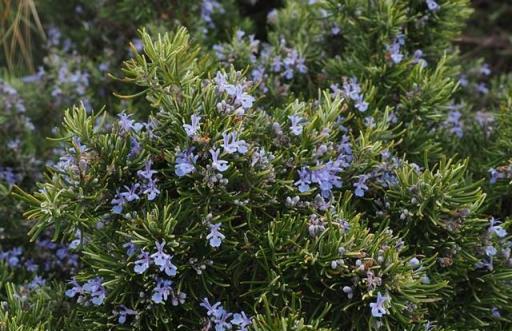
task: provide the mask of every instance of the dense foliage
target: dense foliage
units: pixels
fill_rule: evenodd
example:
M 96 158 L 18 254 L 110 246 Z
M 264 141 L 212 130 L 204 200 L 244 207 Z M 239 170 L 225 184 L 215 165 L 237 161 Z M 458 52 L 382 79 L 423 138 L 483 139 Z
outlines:
M 510 236 L 512 194 L 512 76 L 506 72 L 495 73 L 481 58 L 460 53 L 461 34 L 473 11 L 467 0 L 289 0 L 282 3 L 225 0 L 177 1 L 72 1 L 44 0 L 37 6 L 48 36 L 33 46 L 35 72 L 18 74 L 8 59 L 0 85 L 0 330 L 263 330 L 509 330 L 512 325 L 512 243 Z

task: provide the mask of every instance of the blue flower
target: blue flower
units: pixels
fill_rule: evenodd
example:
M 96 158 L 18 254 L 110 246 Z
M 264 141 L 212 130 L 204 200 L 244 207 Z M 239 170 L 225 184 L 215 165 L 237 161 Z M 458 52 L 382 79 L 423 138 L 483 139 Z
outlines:
M 214 149 L 210 149 L 209 151 L 211 155 L 212 159 L 212 165 L 211 163 L 212 168 L 213 168 L 221 172 L 223 172 L 227 170 L 229 166 L 227 161 L 219 159 L 220 150 Z
M 124 305 L 120 305 L 120 310 L 114 314 L 118 315 L 118 323 L 122 325 L 123 324 L 126 322 L 126 319 L 128 315 L 136 315 L 137 313 L 136 311 L 128 308 Z
M 222 240 L 226 238 L 225 237 L 220 231 L 221 224 L 217 224 L 209 224 L 210 232 L 207 236 L 206 239 L 210 241 L 209 242 L 210 246 L 216 248 L 220 246 L 222 242 Z
M 450 132 L 454 134 L 459 138 L 462 138 L 464 133 L 463 128 L 463 124 L 461 121 L 462 114 L 458 111 L 457 110 L 453 110 L 448 113 L 448 116 L 444 123 L 445 127 L 449 128 Z
M 72 288 L 65 291 L 65 294 L 66 296 L 71 298 L 76 296 L 76 294 L 82 294 L 83 292 L 82 286 L 78 283 L 74 277 L 73 277 L 71 281 L 69 283 L 74 286 Z
M 127 114 L 123 112 L 122 113 L 118 115 L 119 119 L 119 125 L 122 134 L 128 133 L 129 131 L 133 130 L 136 132 L 140 131 L 142 129 L 143 125 L 140 123 L 136 122 L 129 117 L 132 116 Z
M 156 183 L 157 180 L 155 179 L 149 179 L 145 184 L 143 188 L 143 193 L 147 195 L 147 199 L 150 201 L 154 200 L 160 193 L 160 190 L 157 188 Z
M 413 59 L 412 63 L 418 64 L 423 68 L 427 66 L 428 65 L 426 61 L 423 57 L 424 54 L 422 50 L 421 49 L 417 49 L 414 53 L 413 55 Z
M 45 285 L 46 284 L 46 280 L 43 277 L 36 275 L 31 282 L 27 285 L 29 289 L 34 289 Z
M 165 240 L 160 243 L 155 241 L 157 252 L 151 255 L 151 259 L 152 258 L 155 265 L 160 267 L 160 271 L 164 271 L 166 275 L 171 276 L 175 276 L 177 273 L 177 268 L 173 263 L 172 265 L 172 260 L 173 256 L 169 255 L 164 252 Z
M 368 189 L 368 186 L 365 184 L 368 178 L 368 176 L 366 175 L 360 175 L 359 178 L 358 182 L 354 183 L 353 185 L 355 188 L 354 194 L 358 197 L 364 197 L 365 193 Z
M 293 135 L 298 136 L 302 134 L 303 130 L 303 126 L 301 122 L 304 120 L 299 116 L 295 115 L 292 115 L 288 116 L 288 117 L 291 122 L 290 130 Z
M 501 172 L 494 168 L 490 168 L 488 171 L 490 178 L 489 180 L 490 184 L 496 184 L 497 180 L 506 177 Z
M 141 146 L 139 142 L 135 137 L 131 137 L 130 140 L 130 150 L 128 156 L 129 158 L 133 158 L 137 156 L 140 152 L 141 150 Z
M 219 2 L 215 0 L 203 0 L 201 6 L 201 13 L 200 11 L 201 18 L 205 23 L 208 28 L 213 28 L 214 26 L 212 15 L 216 12 L 220 13 L 224 13 L 224 9 L 223 8 Z
M 250 318 L 246 316 L 245 312 L 241 311 L 242 312 L 233 314 L 233 319 L 232 317 L 231 323 L 238 326 L 240 331 L 244 331 L 248 330 L 248 326 L 252 324 L 252 322 Z
M 409 265 L 414 269 L 418 268 L 420 265 L 420 260 L 415 257 L 413 258 L 409 261 Z
M 74 297 L 79 294 L 78 302 L 83 303 L 87 300 L 86 293 L 90 298 L 90 302 L 94 305 L 102 305 L 106 296 L 105 290 L 102 285 L 103 278 L 99 277 L 88 280 L 82 287 L 74 278 L 70 282 L 73 286 L 72 288 L 67 290 L 64 294 L 68 297 Z
M 130 241 L 131 242 L 124 243 L 122 247 L 126 249 L 126 254 L 129 258 L 130 257 L 134 255 L 137 248 L 137 247 L 134 243 Z
M 207 311 L 207 315 L 210 319 L 215 325 L 215 331 L 220 331 L 227 330 L 231 329 L 231 323 L 227 320 L 233 315 L 227 312 L 222 306 L 220 302 L 218 302 L 213 305 L 210 304 L 207 298 L 204 298 L 200 306 L 205 308 Z
M 191 150 L 186 150 L 188 151 L 181 152 L 176 155 L 176 158 L 175 173 L 178 177 L 182 177 L 188 174 L 192 173 L 196 171 L 195 164 L 199 156 L 195 156 Z
M 151 262 L 150 258 L 149 253 L 145 251 L 142 248 L 140 256 L 138 256 L 139 260 L 135 261 L 134 269 L 135 273 L 140 274 L 144 273 L 149 267 Z
M 391 298 L 390 297 L 386 295 L 382 296 L 380 292 L 378 292 L 378 295 L 375 303 L 370 303 L 371 313 L 373 317 L 381 317 L 384 315 L 389 314 L 389 313 L 385 306 L 386 303 L 390 302 Z
M 429 10 L 434 12 L 439 10 L 441 8 L 435 0 L 426 0 L 427 6 Z
M 158 279 L 155 288 L 153 289 L 152 300 L 152 301 L 158 304 L 165 302 L 167 300 L 168 296 L 172 289 L 172 282 L 173 281 L 169 280 Z
M 236 131 L 231 133 L 223 133 L 223 142 L 222 147 L 224 148 L 224 152 L 231 154 L 237 152 L 241 154 L 245 154 L 248 150 L 248 146 L 245 140 L 237 140 L 237 135 Z
M 120 195 L 126 202 L 130 202 L 141 199 L 137 193 L 140 187 L 140 185 L 139 183 L 135 183 L 130 186 L 125 186 L 123 187 L 127 190 L 125 191 L 120 193 Z
M 118 191 L 115 196 L 114 199 L 111 200 L 111 204 L 113 205 L 112 210 L 113 213 L 117 214 L 121 214 L 123 209 L 123 207 L 126 202 L 126 201 L 123 197 L 119 191 Z
M 139 178 L 148 180 L 152 179 L 152 176 L 158 172 L 156 171 L 151 169 L 152 165 L 152 161 L 151 160 L 147 160 L 145 163 L 145 167 L 144 170 L 139 170 L 138 169 L 137 174 Z
M 343 94 L 350 99 L 355 102 L 355 107 L 361 112 L 365 112 L 368 108 L 368 103 L 364 101 L 364 97 L 361 92 L 361 88 L 358 82 L 357 78 L 353 77 L 353 78 L 345 80 L 343 86 Z M 335 96 L 341 93 L 341 90 L 339 89 L 337 84 L 334 84 L 330 86 L 333 91 L 333 95 Z
M 483 82 L 479 82 L 475 87 L 476 91 L 484 95 L 489 93 L 489 89 L 485 83 Z
M 243 109 L 247 110 L 247 109 L 251 108 L 255 100 L 255 98 L 245 92 L 243 87 L 240 85 L 236 85 L 233 90 L 228 90 L 228 94 L 233 97 L 234 97 L 235 101 L 235 104 L 240 105 Z
M 496 255 L 497 253 L 497 251 L 495 247 L 491 245 L 489 245 L 485 247 L 485 252 L 487 256 L 491 257 Z
M 193 114 L 191 117 L 191 124 L 183 124 L 183 128 L 184 128 L 188 137 L 190 137 L 194 136 L 198 132 L 200 128 L 200 124 L 201 116 L 200 116 Z
M 405 36 L 401 33 L 395 37 L 395 38 L 392 44 L 391 45 L 387 45 L 386 48 L 393 63 L 397 64 L 401 62 L 404 56 L 400 52 L 401 48 L 405 43 Z
M 199 305 L 207 310 L 207 316 L 210 317 L 216 317 L 221 315 L 223 309 L 220 302 L 218 302 L 213 305 L 210 304 L 208 299 L 206 298 L 205 297 Z
M 499 221 L 495 220 L 495 218 L 493 217 L 491 217 L 490 222 L 490 226 L 488 230 L 489 233 L 494 233 L 500 238 L 502 238 L 506 236 L 507 235 L 507 231 L 501 226 Z
M 480 73 L 485 76 L 489 76 L 491 74 L 491 70 L 489 64 L 485 63 L 481 66 L 480 71 Z
M 299 180 L 294 183 L 298 188 L 301 193 L 302 193 L 306 192 L 310 190 L 311 178 L 311 173 L 306 167 L 302 167 L 298 172 L 299 172 Z

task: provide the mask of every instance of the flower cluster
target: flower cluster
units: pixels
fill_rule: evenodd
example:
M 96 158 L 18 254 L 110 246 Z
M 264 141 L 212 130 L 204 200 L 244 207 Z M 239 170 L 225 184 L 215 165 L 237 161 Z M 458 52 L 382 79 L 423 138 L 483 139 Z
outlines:
M 73 298 L 78 295 L 77 302 L 85 305 L 89 304 L 98 305 L 103 305 L 106 295 L 105 289 L 102 284 L 103 280 L 100 276 L 89 280 L 82 285 L 80 285 L 74 277 L 69 283 L 73 286 L 64 293 L 68 297 Z
M 247 331 L 252 323 L 251 319 L 242 311 L 239 313 L 230 313 L 223 308 L 222 304 L 218 302 L 212 305 L 207 298 L 204 298 L 200 305 L 202 307 L 207 310 L 207 317 L 209 318 L 209 322 L 213 323 L 215 331 L 219 331 L 232 330 Z

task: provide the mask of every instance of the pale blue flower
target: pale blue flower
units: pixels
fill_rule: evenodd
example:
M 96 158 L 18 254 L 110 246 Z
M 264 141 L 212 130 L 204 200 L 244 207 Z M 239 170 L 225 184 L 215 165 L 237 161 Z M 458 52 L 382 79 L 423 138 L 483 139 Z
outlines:
M 192 137 L 197 134 L 198 130 L 199 132 L 200 126 L 201 116 L 200 116 L 193 114 L 191 117 L 191 124 L 183 124 L 183 128 L 184 128 L 186 133 L 188 137 Z
M 152 300 L 152 301 L 158 304 L 165 302 L 168 298 L 168 296 L 173 288 L 171 287 L 173 282 L 169 280 L 158 279 L 155 288 L 153 289 Z
M 499 238 L 503 238 L 507 235 L 507 231 L 501 226 L 499 221 L 498 221 L 493 217 L 491 217 L 490 222 L 490 226 L 488 230 L 489 233 L 495 233 Z
M 375 303 L 370 303 L 371 313 L 373 317 L 381 317 L 384 315 L 389 314 L 389 311 L 386 309 L 385 304 L 390 302 L 391 298 L 387 295 L 382 296 L 380 292 L 378 292 L 378 295 Z
M 118 316 L 118 323 L 122 325 L 126 322 L 126 319 L 128 315 L 136 315 L 137 313 L 136 311 L 128 308 L 124 305 L 120 305 L 120 310 L 117 312 L 114 313 Z
M 135 273 L 140 274 L 144 273 L 149 267 L 151 262 L 150 258 L 149 253 L 145 251 L 142 248 L 140 256 L 138 256 L 139 260 L 135 261 L 134 269 Z
M 245 154 L 248 150 L 248 146 L 245 140 L 237 140 L 237 135 L 236 131 L 231 133 L 223 133 L 223 142 L 222 146 L 225 152 L 229 154 L 233 154 L 233 153 L 237 152 L 241 154 Z
M 219 159 L 220 151 L 221 150 L 214 149 L 210 149 L 209 151 L 211 155 L 212 159 L 212 165 L 211 163 L 212 168 L 213 168 L 221 172 L 223 172 L 227 170 L 229 166 L 227 161 Z
M 219 223 L 217 224 L 209 224 L 210 231 L 206 238 L 209 242 L 210 246 L 215 248 L 220 247 L 221 244 L 223 239 L 225 239 L 225 237 L 220 231 L 221 224 Z
M 165 241 L 159 242 L 155 242 L 157 250 L 157 252 L 151 255 L 151 259 L 152 258 L 155 265 L 160 267 L 160 271 L 164 271 L 166 275 L 171 276 L 175 276 L 177 273 L 177 268 L 172 262 L 173 256 L 165 253 L 164 251 Z
M 198 158 L 198 156 L 194 155 L 192 151 L 190 150 L 186 150 L 188 151 L 181 152 L 176 154 L 176 158 L 175 173 L 178 177 L 181 177 L 194 172 L 196 171 L 195 164 Z
M 439 10 L 440 8 L 439 4 L 434 0 L 426 0 L 427 6 L 429 10 L 434 12 Z
M 293 135 L 298 136 L 302 134 L 303 130 L 303 126 L 302 122 L 303 120 L 300 116 L 294 115 L 287 116 L 291 122 L 290 130 Z

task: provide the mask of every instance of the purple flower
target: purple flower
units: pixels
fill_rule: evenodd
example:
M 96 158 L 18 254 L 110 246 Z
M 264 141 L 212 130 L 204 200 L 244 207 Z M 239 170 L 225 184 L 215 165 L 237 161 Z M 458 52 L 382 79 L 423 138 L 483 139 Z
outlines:
M 419 267 L 421 262 L 420 261 L 420 260 L 415 257 L 409 260 L 409 265 L 414 269 L 415 269 Z
M 229 166 L 227 161 L 219 159 L 220 150 L 214 149 L 210 149 L 209 151 L 211 155 L 212 159 L 212 165 L 211 163 L 212 168 L 213 168 L 221 172 L 223 172 L 227 170 Z
M 338 174 L 342 169 L 339 161 L 328 161 L 327 163 L 322 165 L 318 165 L 316 170 L 311 171 L 311 182 L 318 184 L 321 191 L 322 196 L 326 198 L 330 196 L 332 188 L 341 188 L 342 182 Z
M 358 182 L 354 183 L 353 185 L 355 188 L 354 194 L 358 197 L 364 197 L 365 192 L 368 190 L 368 186 L 365 184 L 368 178 L 368 176 L 366 175 L 360 175 L 359 178 Z
M 507 235 L 507 231 L 501 226 L 499 221 L 498 221 L 493 217 L 491 217 L 490 222 L 490 226 L 488 230 L 489 233 L 495 233 L 499 238 L 503 238 Z
M 414 52 L 412 64 L 413 63 L 418 64 L 423 68 L 427 66 L 428 64 L 426 61 L 423 57 L 423 51 L 420 49 L 418 49 Z
M 299 180 L 294 183 L 298 188 L 301 193 L 302 193 L 306 192 L 310 190 L 311 178 L 311 174 L 309 170 L 305 167 L 303 167 L 298 171 L 299 173 Z
M 205 308 L 207 311 L 207 315 L 214 324 L 215 322 L 215 331 L 220 331 L 227 330 L 231 329 L 231 323 L 227 320 L 233 315 L 225 311 L 220 302 L 215 303 L 213 306 L 209 303 L 208 299 L 204 298 L 200 306 Z
M 175 295 L 173 291 L 171 294 L 171 302 L 173 306 L 177 306 L 180 304 L 184 304 L 185 301 L 187 296 L 186 293 L 182 292 L 179 292 Z
M 434 12 L 439 10 L 440 8 L 440 7 L 435 0 L 426 0 L 426 3 L 429 10 Z
M 141 130 L 143 126 L 141 123 L 137 123 L 130 118 L 131 115 L 125 114 L 127 113 L 122 112 L 122 113 L 118 115 L 119 119 L 119 125 L 122 134 L 128 133 L 131 130 L 135 130 L 133 131 L 137 132 Z
M 126 319 L 128 315 L 136 315 L 137 313 L 136 311 L 128 308 L 124 305 L 120 305 L 120 310 L 116 312 L 114 312 L 118 317 L 118 323 L 122 325 L 123 324 L 126 322 Z
M 482 83 L 478 83 L 475 88 L 477 92 L 478 92 L 485 95 L 489 93 L 489 90 L 487 86 L 484 82 L 480 82 Z
M 125 191 L 120 193 L 120 195 L 126 202 L 130 202 L 141 199 L 137 193 L 140 187 L 140 185 L 139 183 L 135 183 L 130 186 L 125 186 L 123 187 L 127 190 Z
M 489 65 L 486 63 L 485 63 L 481 66 L 480 71 L 480 73 L 485 76 L 489 76 L 491 74 L 491 70 Z
M 209 224 L 210 231 L 206 238 L 209 242 L 210 246 L 215 248 L 220 247 L 221 244 L 223 239 L 225 239 L 225 237 L 220 231 L 221 224 L 217 224 Z
M 301 73 L 307 73 L 307 68 L 305 64 L 305 59 L 299 55 L 295 49 L 291 49 L 288 53 L 287 57 L 282 62 L 284 66 L 285 70 L 283 74 L 284 77 L 289 80 L 293 78 L 295 70 Z
M 240 105 L 243 109 L 247 110 L 247 109 L 251 108 L 255 100 L 256 99 L 252 96 L 246 93 L 241 85 L 236 85 L 232 93 L 230 94 L 228 90 L 228 92 L 235 100 L 235 104 Z
M 205 23 L 208 28 L 213 28 L 214 26 L 212 15 L 216 12 L 220 13 L 224 13 L 224 9 L 223 8 L 219 2 L 215 0 L 203 0 L 201 6 L 201 18 Z
M 208 299 L 206 298 L 204 298 L 200 305 L 202 307 L 206 309 L 207 311 L 207 316 L 211 317 L 215 317 L 221 315 L 221 313 L 219 313 L 219 310 L 223 310 L 223 309 L 220 302 L 218 302 L 213 305 L 210 304 Z
M 355 102 L 355 107 L 361 112 L 365 112 L 368 108 L 368 103 L 364 101 L 363 95 L 361 92 L 361 88 L 358 82 L 357 78 L 354 77 L 346 80 L 343 85 L 343 94 Z M 341 92 L 336 85 L 332 85 L 331 88 L 335 95 Z
M 122 247 L 126 249 L 126 254 L 129 258 L 130 257 L 134 255 L 137 248 L 137 247 L 134 243 L 130 241 L 131 242 L 124 243 Z
M 198 132 L 200 128 L 200 124 L 201 116 L 200 116 L 193 114 L 191 117 L 191 124 L 183 124 L 183 128 L 184 128 L 186 133 L 188 137 L 190 137 L 194 136 Z
M 241 331 L 245 331 L 249 329 L 247 327 L 252 324 L 252 322 L 250 318 L 246 316 L 245 312 L 241 311 L 240 313 L 235 313 L 232 318 L 231 323 L 238 326 L 240 330 Z
M 145 184 L 143 188 L 143 193 L 147 195 L 147 199 L 150 201 L 154 200 L 160 193 L 160 190 L 157 188 L 156 183 L 157 180 L 155 179 L 150 179 Z
M 43 277 L 36 275 L 31 282 L 27 285 L 29 289 L 34 289 L 45 285 L 46 284 L 46 280 Z
M 113 205 L 112 210 L 113 213 L 117 214 L 121 214 L 123 209 L 123 207 L 126 202 L 126 201 L 123 197 L 119 191 L 118 191 L 115 196 L 114 199 L 111 200 L 111 204 Z
M 151 259 L 152 258 L 155 265 L 160 267 L 160 271 L 164 271 L 167 276 L 175 276 L 177 273 L 177 268 L 172 262 L 173 255 L 169 255 L 164 252 L 165 241 L 160 242 L 162 243 L 155 242 L 157 248 L 157 252 L 151 255 Z
M 395 37 L 395 38 L 392 44 L 391 45 L 387 45 L 386 48 L 393 63 L 397 64 L 401 62 L 404 56 L 400 53 L 401 47 L 402 46 L 404 45 L 405 41 L 404 37 L 406 37 L 401 33 Z
M 497 180 L 505 178 L 505 175 L 501 172 L 497 170 L 494 168 L 490 168 L 488 171 L 488 172 L 490 176 L 490 184 L 496 184 Z
M 331 29 L 331 35 L 336 36 L 340 34 L 341 32 L 341 28 L 337 25 L 335 24 Z
M 379 291 L 378 294 L 377 299 L 375 303 L 370 303 L 371 313 L 373 317 L 381 317 L 384 315 L 389 314 L 389 311 L 386 309 L 385 304 L 389 302 L 390 302 L 391 298 L 385 294 L 383 297 Z
M 295 115 L 292 115 L 288 116 L 288 117 L 291 122 L 290 130 L 293 135 L 298 136 L 302 134 L 303 130 L 303 126 L 301 122 L 304 120 L 299 116 Z
M 142 249 L 140 255 L 138 256 L 139 260 L 135 261 L 134 269 L 135 273 L 140 274 L 144 273 L 149 267 L 150 265 L 150 257 L 148 252 L 147 252 Z
M 497 307 L 493 307 L 491 310 L 491 313 L 493 317 L 497 318 L 501 318 L 501 314 L 498 308 Z
M 76 296 L 77 294 L 81 294 L 84 292 L 82 286 L 77 282 L 75 278 L 72 278 L 72 279 L 69 283 L 74 286 L 72 288 L 65 291 L 65 295 L 68 297 L 72 298 Z
M 195 156 L 191 150 L 186 150 L 188 151 L 181 152 L 176 155 L 176 158 L 175 173 L 178 177 L 182 177 L 188 174 L 192 173 L 196 171 L 195 164 L 197 160 L 198 156 Z
M 81 303 L 85 302 L 86 298 L 86 293 L 90 298 L 90 302 L 94 305 L 102 305 L 106 296 L 105 290 L 102 285 L 103 278 L 99 277 L 88 280 L 82 287 L 74 278 L 69 282 L 74 286 L 65 292 L 65 295 L 69 297 L 74 297 L 79 294 L 78 302 Z
M 138 141 L 135 137 L 131 137 L 130 140 L 130 150 L 128 156 L 129 158 L 133 158 L 137 156 L 140 153 L 141 149 L 140 143 Z
M 224 152 L 231 154 L 237 152 L 241 154 L 245 154 L 248 150 L 248 146 L 245 140 L 237 140 L 237 135 L 236 131 L 231 133 L 223 133 L 223 142 L 222 147 L 224 148 Z
M 155 173 L 157 173 L 156 171 L 151 169 L 152 164 L 152 160 L 148 160 L 145 162 L 145 166 L 144 170 L 138 170 L 137 173 L 138 177 L 142 179 L 150 180 Z
M 461 120 L 462 114 L 457 110 L 453 110 L 448 113 L 448 116 L 444 123 L 445 127 L 449 128 L 450 132 L 454 134 L 459 138 L 462 138 L 464 133 L 463 128 L 463 124 Z
M 497 253 L 497 251 L 495 247 L 491 245 L 489 245 L 485 247 L 485 252 L 487 256 L 491 257 L 496 255 Z
M 172 286 L 172 282 L 173 281 L 169 280 L 158 279 L 155 287 L 154 290 L 153 288 L 152 301 L 158 304 L 165 302 L 167 300 L 168 296 L 172 289 L 171 284 Z

